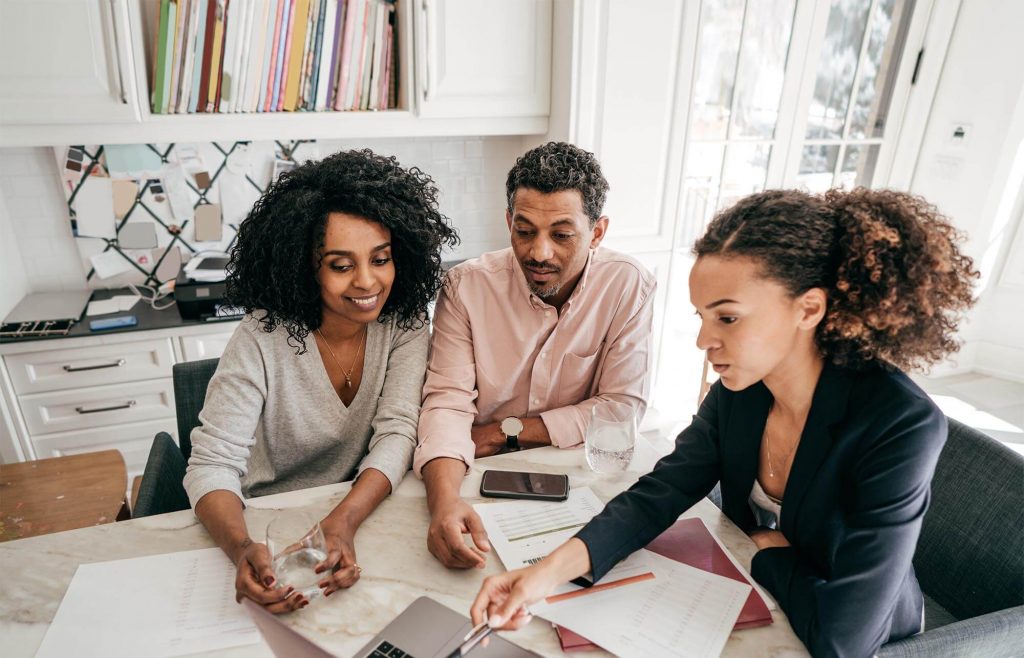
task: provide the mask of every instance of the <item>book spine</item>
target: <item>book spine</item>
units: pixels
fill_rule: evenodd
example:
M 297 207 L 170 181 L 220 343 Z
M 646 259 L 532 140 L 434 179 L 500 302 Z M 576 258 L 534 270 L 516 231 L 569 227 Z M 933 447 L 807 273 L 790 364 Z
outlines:
M 181 75 L 181 89 L 178 99 L 177 113 L 188 113 L 190 96 L 192 91 L 193 79 L 194 57 L 198 32 L 198 21 L 200 0 L 190 0 L 189 21 L 185 44 L 185 55 Z
M 165 69 L 168 21 L 169 17 L 169 0 L 161 0 L 158 33 L 154 70 L 152 81 L 152 112 L 157 113 L 162 112 L 163 98 L 163 81 Z
M 334 109 L 340 75 L 341 53 L 344 43 L 344 31 L 350 4 L 350 0 L 338 0 L 338 8 L 336 13 L 335 42 L 332 49 L 331 66 L 328 83 L 328 96 L 325 105 L 325 109 Z
M 191 113 L 197 112 L 201 85 L 203 67 L 202 62 L 206 41 L 206 18 L 208 11 L 208 0 L 198 0 L 196 45 L 192 64 L 192 82 L 189 97 L 187 111 Z
M 355 29 L 356 23 L 358 19 L 359 9 L 363 4 L 364 0 L 348 0 L 345 29 L 341 57 L 339 64 L 339 77 L 334 110 L 345 110 L 345 98 L 348 90 Z
M 201 113 L 206 112 L 210 80 L 210 67 L 212 56 L 217 6 L 218 0 L 207 0 L 207 10 L 205 24 L 205 36 L 203 56 L 201 62 L 201 73 L 199 95 L 197 99 L 196 112 Z
M 277 59 L 275 67 L 274 83 L 269 111 L 279 111 L 279 102 L 283 87 L 282 82 L 285 73 L 284 64 L 287 51 L 287 41 L 290 34 L 290 22 L 293 6 L 292 4 L 293 0 L 285 0 L 284 8 L 282 12 L 282 20 L 278 46 Z
M 210 82 L 207 104 L 207 112 L 215 112 L 219 101 L 222 65 L 223 61 L 224 33 L 228 0 L 217 0 L 217 10 L 214 35 L 214 49 L 211 59 Z
M 167 113 L 176 113 L 179 88 L 184 40 L 184 33 L 187 23 L 188 9 L 188 0 L 178 0 L 178 6 L 175 30 L 171 70 L 170 95 L 167 101 Z
M 306 107 L 312 110 L 316 109 L 316 104 L 319 88 L 319 84 L 321 63 L 324 59 L 323 47 L 326 34 L 328 30 L 326 23 L 332 16 L 328 17 L 328 11 L 332 0 L 320 0 L 319 13 L 317 23 L 316 36 L 312 52 L 311 69 L 309 79 L 309 88 L 306 95 L 307 101 Z
M 383 110 L 389 109 L 389 99 L 390 81 L 392 73 L 391 66 L 391 62 L 393 50 L 393 26 L 390 22 L 386 27 L 386 47 L 384 54 L 383 72 L 379 100 L 378 109 Z
M 293 12 L 293 25 L 292 34 L 289 40 L 289 54 L 285 64 L 288 71 L 284 102 L 281 109 L 294 112 L 297 108 L 299 91 L 303 67 L 303 59 L 309 15 L 309 0 L 295 0 Z
M 318 61 L 313 106 L 315 111 L 321 111 L 325 109 L 329 88 L 330 71 L 334 55 L 332 51 L 334 43 L 334 30 L 337 19 L 338 0 L 325 0 L 326 11 L 322 22 L 324 28 Z
M 370 79 L 372 72 L 372 63 L 375 34 L 378 13 L 381 9 L 379 0 L 369 0 L 366 22 L 366 32 L 362 52 L 362 59 L 360 67 L 360 83 L 356 90 L 356 97 L 353 109 L 358 110 L 367 110 L 367 104 Z
M 173 63 L 173 53 L 175 33 L 177 26 L 177 18 L 178 0 L 170 0 L 168 15 L 168 40 L 166 48 L 166 57 L 164 61 L 164 70 L 162 104 L 159 112 L 166 114 L 168 113 Z
M 261 92 L 261 99 L 260 106 L 264 112 L 269 111 L 272 99 L 277 57 L 280 44 L 280 34 L 284 5 L 286 0 L 277 0 L 276 11 L 272 27 L 271 47 L 268 52 L 268 61 L 264 76 L 265 86 Z
M 241 112 L 251 112 L 255 111 L 258 98 L 258 91 L 262 79 L 261 74 L 264 65 L 267 42 L 266 36 L 269 7 L 268 0 L 256 0 L 258 4 L 253 27 L 252 42 L 256 51 L 250 53 L 249 72 L 246 85 L 246 92 Z

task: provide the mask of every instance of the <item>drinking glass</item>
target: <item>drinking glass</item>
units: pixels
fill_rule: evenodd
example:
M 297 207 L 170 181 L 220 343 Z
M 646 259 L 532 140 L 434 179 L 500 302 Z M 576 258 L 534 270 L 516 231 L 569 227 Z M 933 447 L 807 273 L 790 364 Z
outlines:
M 592 470 L 599 473 L 621 472 L 627 470 L 632 460 L 638 431 L 636 417 L 633 409 L 630 405 L 613 401 L 603 401 L 592 408 L 590 422 L 585 435 L 585 449 L 587 462 Z
M 327 557 L 326 541 L 317 518 L 301 512 L 289 511 L 278 516 L 269 523 L 266 530 L 266 545 L 272 557 L 272 565 L 279 584 L 283 586 L 290 586 L 310 600 L 321 593 L 317 583 L 325 577 L 325 573 L 317 574 L 314 569 Z

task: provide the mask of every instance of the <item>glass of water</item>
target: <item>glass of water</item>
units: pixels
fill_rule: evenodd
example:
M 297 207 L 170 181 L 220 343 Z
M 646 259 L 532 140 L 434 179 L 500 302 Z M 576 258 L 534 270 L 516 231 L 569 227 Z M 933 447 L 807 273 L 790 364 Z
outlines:
M 327 558 L 327 550 L 326 541 L 317 518 L 301 512 L 289 511 L 281 514 L 268 524 L 266 532 L 266 545 L 272 557 L 272 565 L 279 585 L 292 587 L 310 601 L 321 592 L 317 583 L 325 577 L 325 573 L 316 574 L 315 567 Z
M 632 460 L 638 431 L 636 416 L 631 405 L 613 401 L 602 401 L 592 408 L 590 422 L 585 435 L 585 444 L 587 461 L 592 470 L 599 473 L 621 472 L 627 470 Z

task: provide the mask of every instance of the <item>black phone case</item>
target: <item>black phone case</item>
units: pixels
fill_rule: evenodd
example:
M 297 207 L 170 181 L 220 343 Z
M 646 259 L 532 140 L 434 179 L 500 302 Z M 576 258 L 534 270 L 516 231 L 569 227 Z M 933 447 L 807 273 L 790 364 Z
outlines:
M 561 495 L 528 493 L 514 492 L 503 490 L 487 489 L 485 480 L 487 471 L 485 471 L 480 487 L 480 496 L 486 497 L 543 501 L 556 502 L 564 501 L 568 498 L 569 487 L 568 476 L 564 474 L 560 474 L 565 483 L 565 493 Z

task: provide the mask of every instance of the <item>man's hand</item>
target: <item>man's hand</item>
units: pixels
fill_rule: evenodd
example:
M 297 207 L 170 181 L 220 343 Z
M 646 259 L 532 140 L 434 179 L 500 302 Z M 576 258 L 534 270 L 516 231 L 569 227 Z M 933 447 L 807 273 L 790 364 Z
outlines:
M 755 543 L 759 550 L 774 547 L 789 547 L 790 544 L 781 531 L 762 528 L 751 531 L 749 536 Z
M 474 425 L 471 430 L 471 436 L 475 446 L 475 458 L 487 457 L 498 453 L 505 447 L 507 442 L 504 434 L 500 428 L 500 423 L 489 423 L 482 425 Z
M 428 549 L 444 565 L 451 568 L 484 568 L 487 558 L 482 554 L 491 550 L 487 535 L 480 518 L 470 505 L 460 498 L 456 497 L 446 501 L 438 503 L 432 511 L 432 516 L 428 534 Z M 468 546 L 462 536 L 467 533 L 471 535 L 475 548 Z

